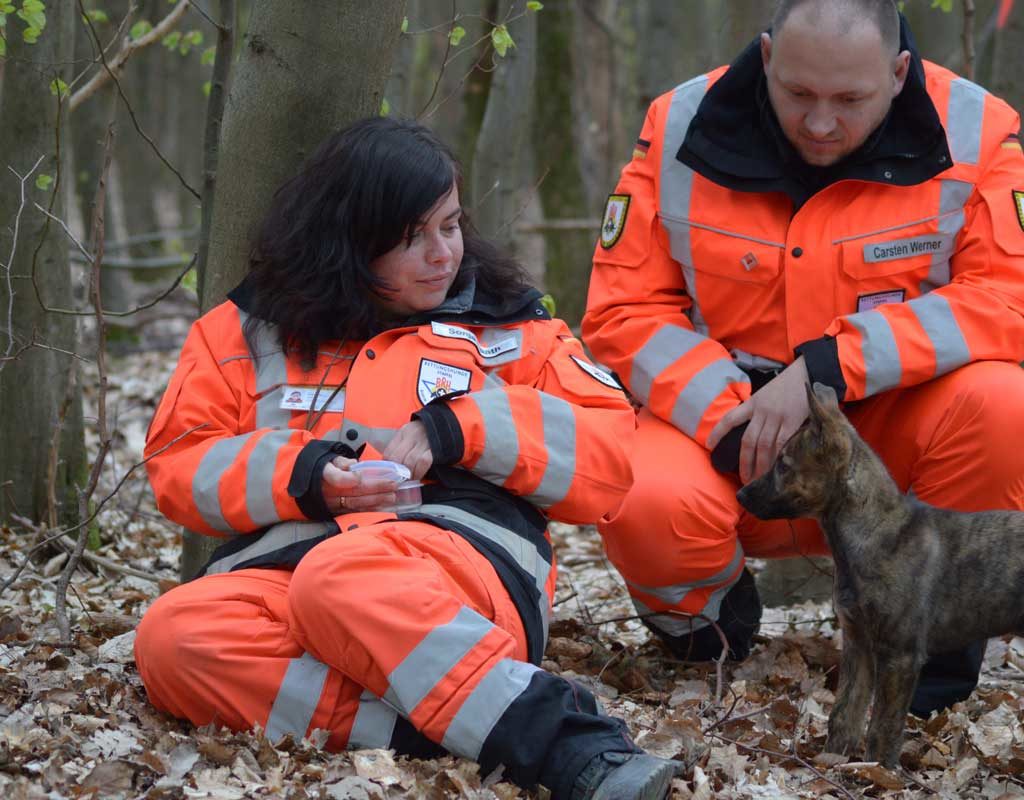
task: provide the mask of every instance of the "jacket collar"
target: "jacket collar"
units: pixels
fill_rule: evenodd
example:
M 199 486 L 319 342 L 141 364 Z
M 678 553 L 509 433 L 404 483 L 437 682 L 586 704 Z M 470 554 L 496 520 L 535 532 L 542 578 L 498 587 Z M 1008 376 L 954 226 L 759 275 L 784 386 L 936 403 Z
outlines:
M 859 149 L 832 167 L 820 168 L 805 164 L 784 135 L 770 103 L 760 53 L 760 36 L 747 46 L 717 82 L 706 92 L 677 154 L 677 159 L 714 183 L 739 191 L 756 192 L 780 191 L 790 196 L 796 209 L 817 192 L 837 181 L 851 179 L 905 186 L 921 184 L 953 164 L 941 120 L 926 89 L 924 68 L 905 19 L 901 16 L 900 47 L 911 52 L 911 63 L 906 83 L 880 126 Z
M 488 292 L 478 285 L 475 277 L 476 267 L 470 263 L 465 265 L 458 281 L 454 284 L 448 297 L 435 309 L 403 320 L 390 322 L 380 329 L 428 324 L 434 320 L 479 325 L 502 325 L 529 320 L 550 319 L 550 315 L 541 302 L 542 293 L 533 287 L 524 287 L 521 291 L 505 296 L 501 296 Z M 251 306 L 251 288 L 246 277 L 242 282 L 229 292 L 227 298 L 247 314 Z

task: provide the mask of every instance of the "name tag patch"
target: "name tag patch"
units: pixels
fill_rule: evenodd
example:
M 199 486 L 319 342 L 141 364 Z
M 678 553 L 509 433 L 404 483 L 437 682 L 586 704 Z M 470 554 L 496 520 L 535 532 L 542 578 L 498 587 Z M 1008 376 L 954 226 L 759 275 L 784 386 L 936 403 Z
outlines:
M 1016 210 L 1018 221 L 1023 231 L 1024 229 L 1024 191 L 1017 190 L 1013 190 L 1013 198 Z
M 858 297 L 857 311 L 858 313 L 872 310 L 881 305 L 892 303 L 900 303 L 904 301 L 906 292 L 902 289 L 875 293 L 864 295 Z
M 326 408 L 326 412 L 343 412 L 345 404 L 345 391 L 337 386 L 303 386 L 287 385 L 282 388 L 282 398 L 278 407 L 283 410 L 306 411 L 311 410 L 320 411 Z M 316 408 L 312 408 L 315 396 Z
M 619 390 L 623 390 L 623 388 L 613 376 L 601 369 L 571 354 L 570 358 L 585 372 L 593 378 L 603 384 L 611 388 Z
M 434 400 L 458 392 L 463 392 L 469 390 L 472 375 L 469 370 L 447 364 L 426 359 L 421 359 L 419 371 L 417 378 L 417 395 L 423 406 Z
M 940 234 L 934 234 L 863 245 L 863 258 L 866 263 L 875 263 L 895 260 L 923 255 L 947 255 L 953 251 L 953 236 Z
M 432 331 L 435 335 L 447 338 L 461 339 L 470 342 L 484 359 L 494 358 L 508 352 L 518 349 L 520 340 L 514 334 L 491 345 L 485 345 L 481 343 L 476 335 L 470 330 L 457 326 L 436 322 L 431 323 Z

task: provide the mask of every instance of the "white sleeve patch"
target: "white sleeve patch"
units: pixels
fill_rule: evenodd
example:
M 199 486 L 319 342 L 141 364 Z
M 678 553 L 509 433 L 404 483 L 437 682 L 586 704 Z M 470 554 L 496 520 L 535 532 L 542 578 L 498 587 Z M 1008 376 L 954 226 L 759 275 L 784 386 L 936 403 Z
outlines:
M 623 387 L 619 383 L 611 374 L 580 358 L 570 354 L 570 358 L 585 372 L 593 378 L 608 387 L 622 391 Z

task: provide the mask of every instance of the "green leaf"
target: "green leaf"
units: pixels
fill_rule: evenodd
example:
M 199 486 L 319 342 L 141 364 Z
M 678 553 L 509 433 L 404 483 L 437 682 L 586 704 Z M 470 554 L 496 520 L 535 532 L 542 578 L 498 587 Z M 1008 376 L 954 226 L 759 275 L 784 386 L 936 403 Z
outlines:
M 201 56 L 201 65 L 210 65 L 214 63 L 216 56 L 216 46 L 212 46 L 205 49 Z
M 105 11 L 97 8 L 98 9 L 91 9 L 86 11 L 85 17 L 90 21 L 94 23 L 105 23 L 109 22 L 109 17 Z
M 29 30 L 33 31 L 33 37 L 31 41 L 35 41 L 46 24 L 45 9 L 43 3 L 38 0 L 23 0 L 21 9 L 17 11 L 17 16 L 25 22 L 26 26 L 26 35 Z M 25 41 L 30 41 L 26 37 Z
M 0 14 L 4 14 L 13 13 L 15 10 L 15 5 L 9 0 L 0 0 Z
M 499 57 L 504 57 L 509 47 L 515 47 L 515 43 L 509 34 L 506 26 L 502 24 L 494 27 L 491 33 L 492 44 Z
M 130 30 L 130 37 L 135 40 L 140 39 L 152 30 L 153 26 L 148 20 L 140 20 L 133 25 Z
M 53 176 L 45 174 L 40 174 L 36 177 L 35 184 L 36 188 L 46 192 L 53 181 Z
M 0 57 L 6 57 L 6 40 L 0 35 Z
M 403 17 L 403 20 L 401 24 L 401 33 L 407 33 L 408 27 L 409 22 L 408 17 Z
M 943 12 L 948 13 L 952 13 L 952 0 L 932 0 L 931 8 L 940 8 Z
M 182 287 L 192 292 L 197 292 L 197 286 L 198 286 L 196 269 L 194 267 L 186 273 L 182 279 L 181 284 Z
M 449 32 L 449 40 L 452 46 L 457 46 L 466 34 L 465 30 L 461 25 L 457 25 Z
M 539 11 L 543 9 L 543 4 L 537 0 L 528 0 L 527 5 L 527 10 L 532 11 Z
M 204 39 L 202 32 L 198 30 L 190 30 L 185 35 L 184 39 L 191 45 L 197 47 L 203 43 Z
M 212 87 L 211 81 L 207 81 L 203 83 L 202 89 L 204 96 L 209 97 Z
M 390 114 L 390 104 L 387 98 L 383 98 L 381 103 L 380 116 L 385 117 Z
M 22 35 L 23 41 L 29 44 L 35 44 L 37 41 L 41 33 L 41 29 L 32 27 L 28 27 L 23 30 Z
M 177 48 L 181 41 L 182 36 L 180 32 L 174 31 L 165 36 L 162 41 L 163 46 L 170 50 Z
M 545 294 L 540 298 L 540 302 L 552 317 L 556 316 L 556 302 L 554 298 L 551 294 Z
M 68 94 L 68 86 L 61 78 L 57 78 L 50 82 L 49 87 L 51 95 L 58 96 L 63 100 Z

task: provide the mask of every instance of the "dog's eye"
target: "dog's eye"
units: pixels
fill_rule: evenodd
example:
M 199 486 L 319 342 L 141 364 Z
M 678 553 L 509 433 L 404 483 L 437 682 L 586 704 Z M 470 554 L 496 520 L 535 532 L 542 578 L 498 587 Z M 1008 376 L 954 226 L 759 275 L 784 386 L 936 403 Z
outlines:
M 791 468 L 785 459 L 781 458 L 777 460 L 775 468 L 776 472 L 781 476 L 785 475 L 789 472 Z

